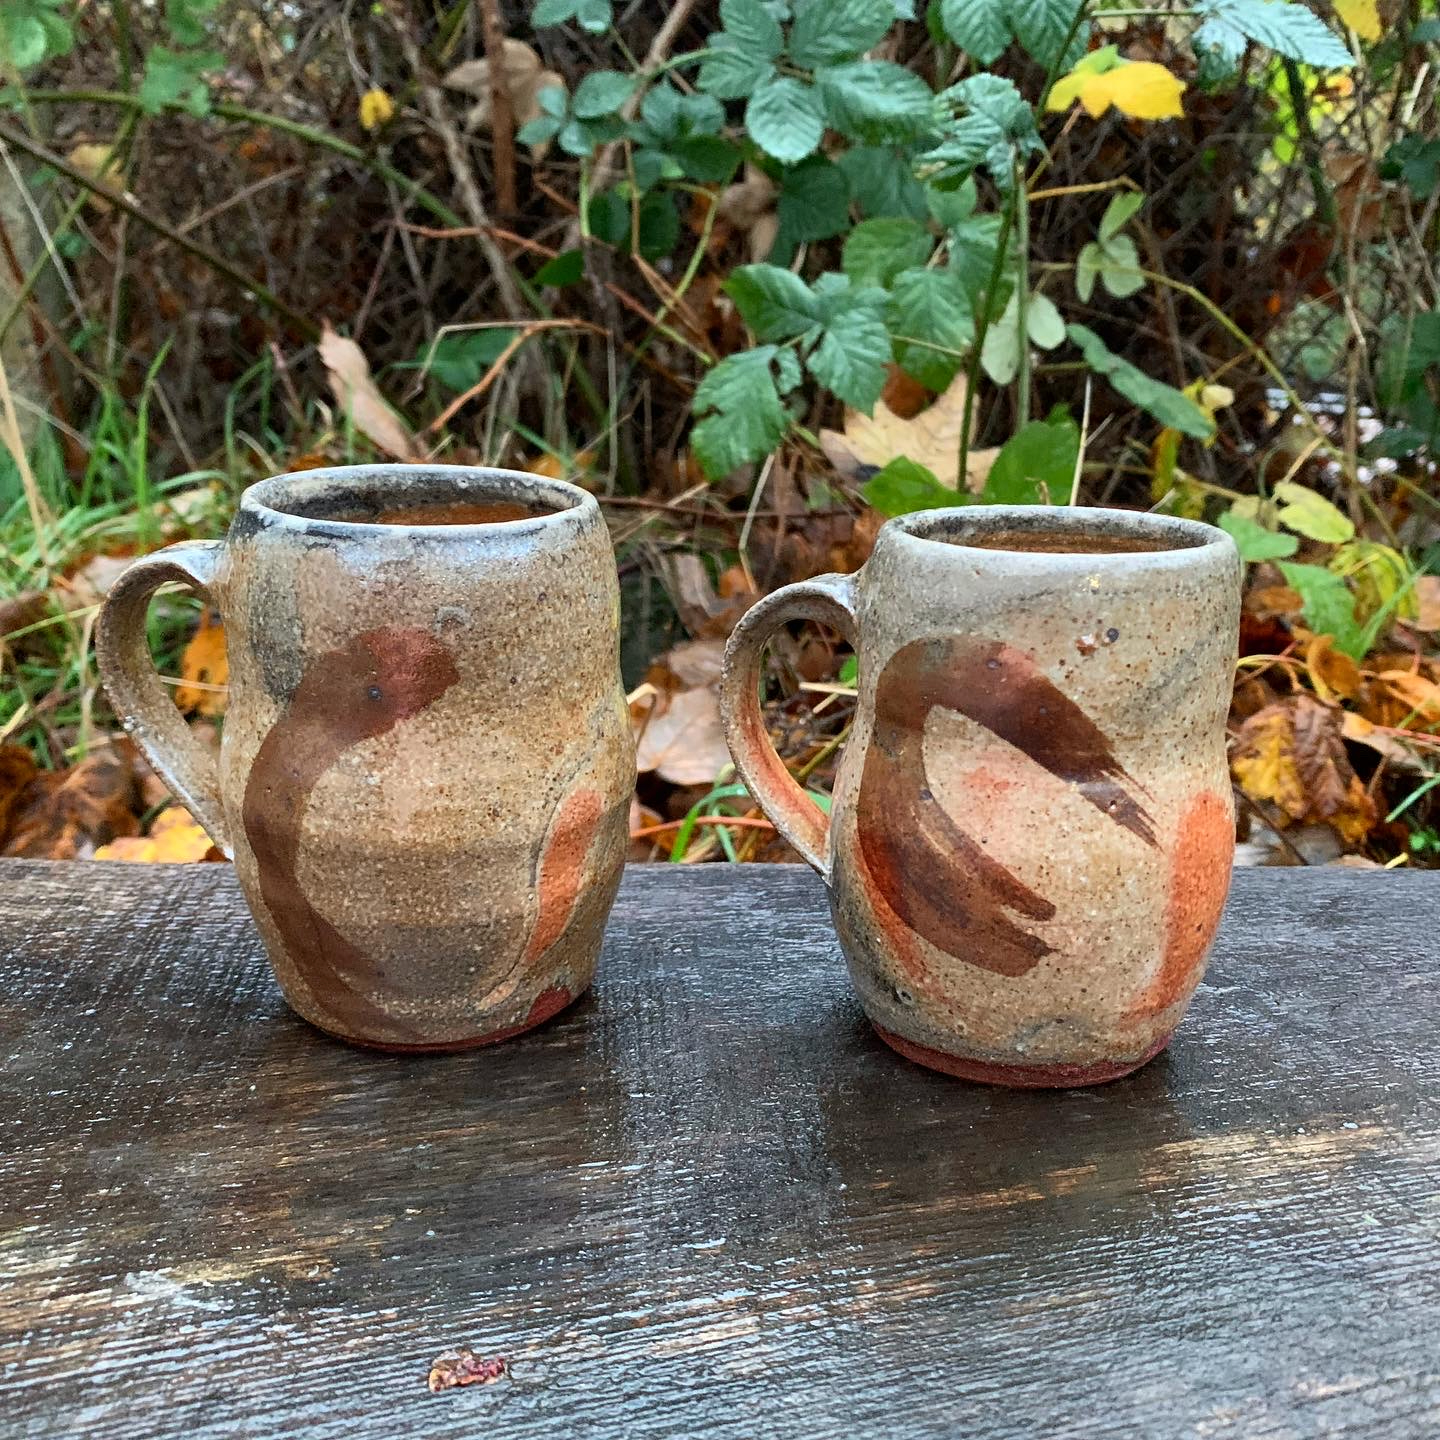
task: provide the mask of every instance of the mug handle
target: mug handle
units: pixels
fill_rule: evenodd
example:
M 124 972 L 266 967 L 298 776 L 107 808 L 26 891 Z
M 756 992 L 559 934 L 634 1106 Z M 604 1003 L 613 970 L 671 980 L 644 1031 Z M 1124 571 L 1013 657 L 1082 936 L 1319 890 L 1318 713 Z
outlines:
M 832 573 L 786 586 L 757 602 L 740 620 L 727 642 L 721 686 L 721 706 L 726 738 L 736 768 L 760 807 L 781 835 L 815 870 L 828 880 L 830 864 L 828 849 L 830 817 L 809 798 L 781 761 L 766 731 L 759 700 L 763 656 L 767 642 L 780 626 L 793 619 L 810 619 L 835 627 L 853 647 L 857 643 L 853 576 Z
M 221 541 L 185 541 L 135 560 L 111 587 L 99 614 L 94 640 L 101 678 L 118 718 L 162 779 L 198 820 L 227 858 L 233 858 L 220 793 L 218 762 L 194 735 L 156 673 L 147 642 L 147 615 L 150 598 L 163 583 L 175 582 L 189 586 L 210 602 L 223 549 Z

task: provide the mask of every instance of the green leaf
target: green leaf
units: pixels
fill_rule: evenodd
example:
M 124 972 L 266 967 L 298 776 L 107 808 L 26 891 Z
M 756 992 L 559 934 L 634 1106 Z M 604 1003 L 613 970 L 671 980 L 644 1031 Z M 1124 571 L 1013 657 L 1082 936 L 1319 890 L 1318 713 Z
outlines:
M 717 135 L 724 125 L 724 107 L 714 96 L 703 94 L 686 95 L 667 80 L 652 86 L 643 98 L 640 109 L 640 117 L 651 133 L 656 143 L 662 146 L 687 137 Z
M 955 270 L 918 268 L 903 271 L 893 279 L 887 317 L 896 361 L 905 372 L 936 392 L 944 391 L 957 373 L 974 338 L 974 318 L 970 298 Z M 908 341 L 929 342 L 917 345 Z
M 694 135 L 675 140 L 672 145 L 672 151 L 684 174 L 690 178 L 702 183 L 726 183 L 742 163 L 742 153 L 737 146 L 718 136 Z
M 1013 293 L 1002 314 L 989 325 L 981 349 L 981 365 L 987 376 L 998 385 L 1008 385 L 1015 377 L 1019 369 L 1020 347 L 1018 301 Z
M 840 684 L 854 686 L 858 681 L 858 657 L 852 654 L 844 660 L 839 668 L 837 679 Z
M 1082 324 L 1073 323 L 1067 326 L 1067 335 L 1081 350 L 1090 368 L 1108 379 L 1116 390 L 1165 425 L 1196 438 L 1208 439 L 1214 434 L 1214 421 L 1200 406 L 1179 390 L 1153 378 L 1111 351 L 1097 334 Z
M 1275 517 L 1289 529 L 1307 538 L 1325 543 L 1339 544 L 1354 539 L 1355 529 L 1353 522 L 1331 502 L 1317 492 L 1294 481 L 1284 481 L 1274 486 L 1273 497 L 1282 504 Z
M 638 76 L 615 71 L 601 70 L 587 73 L 577 87 L 572 100 L 572 109 L 575 116 L 583 120 L 599 119 L 616 114 L 633 93 L 638 83 Z
M 879 512 L 890 517 L 936 508 L 948 508 L 968 503 L 971 497 L 945 487 L 927 467 L 902 457 L 892 460 L 861 487 L 864 498 Z
M 1104 255 L 1098 243 L 1092 241 L 1085 244 L 1077 257 L 1075 273 L 1075 285 L 1078 298 L 1085 303 L 1090 302 L 1096 280 L 1104 265 Z
M 891 61 L 863 60 L 818 70 L 815 78 L 829 124 L 847 137 L 871 143 L 897 143 L 915 139 L 935 129 L 937 123 L 936 98 L 923 79 Z
M 613 18 L 611 0 L 537 0 L 531 11 L 531 24 L 536 29 L 556 26 L 574 19 L 588 32 L 596 34 L 604 33 L 611 26 Z
M 705 374 L 695 394 L 693 408 L 697 415 L 717 412 L 697 421 L 691 432 L 691 445 L 703 470 L 712 479 L 719 479 L 741 465 L 760 459 L 781 444 L 790 422 L 778 394 L 770 366 L 778 353 L 774 346 L 763 346 L 726 357 Z
M 1205 0 L 1199 8 L 1208 18 L 1195 35 L 1196 46 L 1214 48 L 1230 62 L 1238 61 L 1243 54 L 1245 40 L 1252 40 L 1287 58 L 1318 68 L 1348 68 L 1354 61 L 1347 47 L 1305 5 L 1288 0 Z
M 1118 298 L 1128 297 L 1144 287 L 1145 279 L 1141 273 L 1138 251 L 1134 241 L 1130 236 L 1118 235 L 1101 244 L 1101 279 L 1108 292 Z
M 762 341 L 777 341 L 799 336 L 818 326 L 822 317 L 818 301 L 805 281 L 790 271 L 771 264 L 753 264 L 736 268 L 723 287 L 733 300 L 743 319 L 755 335 Z
M 457 393 L 463 392 L 478 382 L 519 333 L 512 327 L 498 327 L 481 330 L 443 334 L 433 345 L 422 348 L 414 363 L 417 368 L 428 368 L 428 374 L 447 389 Z
M 136 97 L 141 107 L 148 114 L 158 114 L 169 104 L 180 104 L 193 115 L 202 116 L 209 111 L 209 89 L 202 77 L 207 72 L 221 68 L 225 57 L 217 51 L 176 53 L 158 45 L 147 52 L 145 72 Z
M 981 72 L 945 90 L 939 98 L 942 102 L 959 108 L 960 112 L 942 129 L 940 143 L 920 157 L 921 163 L 932 169 L 931 181 L 939 183 L 961 180 L 983 163 L 1003 189 L 1009 189 L 1013 158 L 1040 148 L 1033 110 L 1011 81 L 996 75 Z
M 1067 50 L 1083 53 L 1086 31 L 1084 24 L 1074 31 L 1074 40 L 1070 38 L 1083 0 L 1009 0 L 1008 11 L 1010 23 L 1017 39 L 1028 54 L 1042 66 L 1059 71 L 1067 68 Z
M 533 283 L 544 286 L 563 287 L 577 283 L 584 274 L 584 255 L 582 250 L 576 249 L 560 253 L 540 267 L 532 278 Z
M 1080 446 L 1079 427 L 1062 412 L 1048 419 L 1029 421 L 1001 449 L 990 470 L 981 497 L 982 503 L 1009 504 L 1064 504 L 1073 487 Z
M 988 65 L 1000 56 L 1010 43 L 1011 35 L 1007 0 L 939 0 L 939 19 L 945 34 L 963 51 L 982 65 Z
M 793 349 L 789 348 L 781 348 L 775 356 L 777 376 L 777 386 L 780 394 L 787 395 L 801 383 L 802 377 L 800 363 Z
M 1046 350 L 1054 349 L 1065 340 L 1065 325 L 1055 305 L 1044 294 L 1030 294 L 1026 310 L 1026 327 L 1030 341 L 1038 348 Z
M 207 30 L 204 22 L 218 7 L 220 0 L 166 0 L 165 9 L 166 22 L 176 43 L 183 46 L 194 46 L 204 43 L 207 37 Z
M 856 305 L 834 316 L 827 325 L 820 343 L 807 359 L 807 368 L 814 377 L 851 407 L 866 414 L 872 412 L 884 386 L 891 354 L 890 337 L 883 321 L 876 312 L 863 305 Z
M 785 164 L 798 162 L 817 150 L 826 125 L 820 97 L 814 88 L 792 77 L 772 75 L 757 87 L 746 106 L 745 119 L 751 139 L 766 153 Z
M 842 254 L 842 267 L 855 285 L 872 284 L 887 287 L 892 279 L 903 270 L 922 265 L 931 257 L 934 241 L 924 227 L 915 221 L 901 218 L 882 218 L 859 222 L 846 239 Z
M 1253 563 L 1284 558 L 1294 554 L 1300 544 L 1295 536 L 1282 534 L 1267 529 L 1252 518 L 1232 509 L 1220 514 L 1217 524 L 1234 538 L 1242 560 Z
M 523 143 L 532 145 L 543 143 L 555 138 L 559 134 L 564 122 L 549 115 L 542 115 L 528 122 L 517 130 L 517 139 Z
M 1336 648 L 1358 662 L 1363 659 L 1367 648 L 1367 636 L 1356 618 L 1354 597 L 1344 580 L 1324 567 L 1281 560 L 1280 565 L 1286 584 L 1301 596 L 1304 620 L 1314 633 L 1332 635 Z
M 17 70 L 25 70 L 38 64 L 45 59 L 47 47 L 46 31 L 40 20 L 32 14 L 22 12 L 18 13 L 0 13 L 0 44 L 6 60 Z
M 747 98 L 776 71 L 773 61 L 753 55 L 741 49 L 723 33 L 712 38 L 698 72 L 696 83 L 702 91 L 722 100 Z
M 1130 191 L 1121 191 L 1110 201 L 1101 219 L 1099 226 L 1099 238 L 1102 245 L 1112 240 L 1144 204 L 1145 196 L 1141 193 Z
M 890 147 L 853 146 L 839 156 L 837 162 L 849 182 L 849 188 L 864 217 L 903 217 L 923 221 L 928 214 L 925 187 L 914 177 L 911 157 L 903 151 Z
M 784 172 L 781 178 L 781 189 L 777 204 L 778 231 L 772 258 L 788 262 L 798 244 L 830 238 L 843 232 L 850 225 L 849 186 L 843 170 L 823 156 L 815 156 Z
M 744 52 L 758 58 L 774 59 L 780 55 L 784 45 L 784 37 L 779 23 L 769 7 L 760 0 L 721 0 L 719 13 L 724 33 Z
M 802 0 L 795 8 L 795 21 L 790 33 L 788 52 L 794 63 L 809 70 L 861 55 L 878 42 L 889 29 L 896 16 L 891 0 Z

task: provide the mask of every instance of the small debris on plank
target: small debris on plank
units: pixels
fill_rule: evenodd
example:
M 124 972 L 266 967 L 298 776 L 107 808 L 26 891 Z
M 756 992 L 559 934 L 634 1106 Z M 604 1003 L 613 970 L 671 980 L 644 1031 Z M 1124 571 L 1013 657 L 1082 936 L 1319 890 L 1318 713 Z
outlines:
M 492 1384 L 508 1374 L 508 1361 L 503 1357 L 486 1358 L 477 1356 L 468 1348 L 461 1348 L 440 1354 L 432 1363 L 427 1383 L 432 1394 L 453 1388 L 475 1384 Z

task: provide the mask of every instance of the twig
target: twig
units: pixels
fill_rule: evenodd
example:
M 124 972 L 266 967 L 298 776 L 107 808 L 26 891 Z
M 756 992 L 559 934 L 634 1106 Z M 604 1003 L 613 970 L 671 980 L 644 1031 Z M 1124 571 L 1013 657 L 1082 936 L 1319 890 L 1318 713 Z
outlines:
M 31 467 L 20 431 L 5 365 L 0 358 L 0 439 L 15 465 L 20 476 L 38 551 L 47 571 L 53 568 L 54 560 L 45 531 L 52 522 Z
M 503 313 L 507 318 L 522 319 L 528 312 L 505 254 L 489 233 L 490 218 L 459 133 L 447 111 L 443 96 L 422 56 L 418 45 L 397 0 L 392 0 L 388 14 L 406 63 L 414 76 L 422 103 L 431 125 L 440 137 L 463 209 L 477 232 L 475 237 L 492 275 Z
M 491 123 L 497 206 L 503 215 L 513 215 L 518 211 L 515 151 L 515 114 L 508 86 L 504 58 L 505 33 L 496 0 L 479 0 L 483 44 L 486 57 L 491 101 Z
M 602 327 L 579 319 L 555 318 L 534 320 L 524 325 L 505 347 L 480 380 L 453 401 L 425 428 L 429 431 L 440 431 L 456 413 L 470 402 L 483 396 L 504 371 L 510 359 L 528 339 L 540 331 L 552 329 L 579 329 L 604 336 L 609 333 Z
M 319 340 L 320 330 L 311 320 L 292 308 L 261 283 L 210 248 L 187 237 L 168 224 L 150 215 L 128 190 L 117 193 L 106 188 L 84 172 L 26 136 L 0 125 L 0 142 L 11 145 L 43 164 L 48 165 L 74 183 L 99 196 L 109 204 L 138 220 L 230 280 L 243 290 L 287 320 L 308 340 Z
M 748 828 L 774 830 L 774 824 L 766 819 L 741 816 L 716 816 L 693 816 L 688 822 L 694 825 L 733 826 Z M 679 828 L 687 822 L 682 818 L 632 830 L 629 835 L 632 840 L 641 839 Z

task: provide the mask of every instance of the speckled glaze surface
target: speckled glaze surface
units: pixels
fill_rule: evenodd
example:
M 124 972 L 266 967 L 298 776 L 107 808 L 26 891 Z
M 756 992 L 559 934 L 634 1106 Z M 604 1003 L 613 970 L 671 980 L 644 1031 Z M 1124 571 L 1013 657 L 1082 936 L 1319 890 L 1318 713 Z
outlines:
M 135 563 L 111 592 L 96 635 L 103 676 L 116 708 L 148 757 L 232 859 L 287 1001 L 308 1021 L 345 1040 L 394 1050 L 457 1049 L 506 1039 L 548 1019 L 588 988 L 623 865 L 635 762 L 618 666 L 618 586 L 608 534 L 593 496 L 565 483 L 514 472 L 435 466 L 375 466 L 313 471 L 264 481 L 246 491 L 226 541 L 185 543 Z M 208 594 L 226 625 L 231 692 L 218 766 L 194 741 L 154 674 L 143 642 L 145 609 L 157 584 L 177 579 Z
M 917 514 L 887 523 L 865 568 L 855 577 L 827 576 L 779 591 L 749 611 L 729 643 L 723 702 L 736 766 L 779 829 L 828 880 L 836 925 L 857 994 L 880 1035 L 909 1059 L 974 1080 L 1021 1086 L 1085 1086 L 1127 1074 L 1163 1049 L 1199 983 L 1228 888 L 1235 836 L 1224 738 L 1239 619 L 1241 561 L 1227 534 L 1196 522 L 1107 510 L 978 507 Z M 790 779 L 769 745 L 755 698 L 763 643 L 776 626 L 803 615 L 844 631 L 859 654 L 859 706 L 827 820 Z

